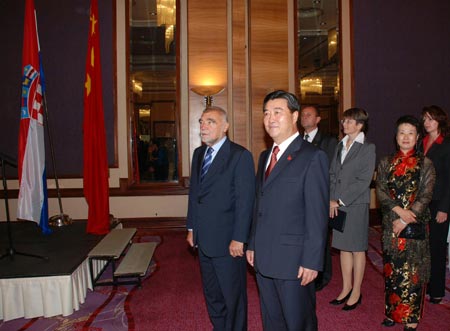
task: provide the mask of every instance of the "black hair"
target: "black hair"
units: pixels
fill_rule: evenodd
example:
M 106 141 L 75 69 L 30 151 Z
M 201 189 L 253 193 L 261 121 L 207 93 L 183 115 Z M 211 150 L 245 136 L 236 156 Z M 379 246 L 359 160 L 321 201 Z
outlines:
M 417 131 L 418 135 L 420 132 L 420 122 L 415 116 L 409 115 L 404 115 L 397 119 L 396 124 L 396 130 L 398 130 L 398 127 L 403 124 L 409 124 L 415 127 Z
M 270 93 L 264 98 L 263 107 L 263 111 L 265 111 L 266 105 L 268 101 L 276 99 L 286 99 L 288 108 L 292 114 L 294 112 L 300 110 L 300 105 L 297 98 L 293 93 L 287 92 L 283 90 L 277 90 Z

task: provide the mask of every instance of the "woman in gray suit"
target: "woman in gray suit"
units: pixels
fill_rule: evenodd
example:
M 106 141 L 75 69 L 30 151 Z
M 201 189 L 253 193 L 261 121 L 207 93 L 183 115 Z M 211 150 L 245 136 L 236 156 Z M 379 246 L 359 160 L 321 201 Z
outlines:
M 332 247 L 340 250 L 340 262 L 343 282 L 341 293 L 329 304 L 339 305 L 345 302 L 343 310 L 354 310 L 362 301 L 361 288 L 365 267 L 365 252 L 368 248 L 368 230 L 369 220 L 370 186 L 375 166 L 376 157 L 374 144 L 367 142 L 365 135 L 368 127 L 368 115 L 366 111 L 360 108 L 350 108 L 343 113 L 342 125 L 345 136 L 337 146 L 330 167 L 330 218 L 337 216 L 339 210 L 346 212 L 346 220 L 343 232 L 333 230 Z

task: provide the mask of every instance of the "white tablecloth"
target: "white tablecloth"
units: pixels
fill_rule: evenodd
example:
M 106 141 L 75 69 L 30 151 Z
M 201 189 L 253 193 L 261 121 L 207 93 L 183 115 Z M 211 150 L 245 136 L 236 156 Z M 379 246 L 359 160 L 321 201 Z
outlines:
M 42 316 L 49 317 L 60 315 L 67 316 L 79 309 L 80 305 L 84 303 L 88 288 L 92 291 L 92 283 L 90 275 L 88 258 L 70 275 L 43 277 L 16 278 L 10 279 L 0 279 L 0 319 L 6 321 L 22 317 L 29 318 L 33 318 Z M 102 268 L 106 263 L 106 261 L 96 260 L 93 263 L 93 271 L 96 277 Z

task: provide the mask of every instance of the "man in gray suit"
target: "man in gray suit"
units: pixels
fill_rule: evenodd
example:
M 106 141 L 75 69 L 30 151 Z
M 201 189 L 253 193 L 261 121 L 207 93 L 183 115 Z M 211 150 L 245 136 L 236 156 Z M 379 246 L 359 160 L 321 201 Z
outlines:
M 304 130 L 303 138 L 317 147 L 325 151 L 330 163 L 338 142 L 337 138 L 321 131 L 318 126 L 321 120 L 320 113 L 317 107 L 311 106 L 305 106 L 301 112 L 301 125 Z M 327 238 L 327 242 L 325 250 L 325 256 L 323 270 L 318 276 L 315 281 L 316 290 L 319 291 L 325 287 L 330 281 L 332 277 L 332 262 L 330 250 L 330 245 L 329 240 L 331 231 L 329 228 Z

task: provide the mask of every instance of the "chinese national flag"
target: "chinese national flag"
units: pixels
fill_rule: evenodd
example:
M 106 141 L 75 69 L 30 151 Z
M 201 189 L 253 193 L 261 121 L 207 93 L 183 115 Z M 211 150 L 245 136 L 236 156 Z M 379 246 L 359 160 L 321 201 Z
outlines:
M 106 144 L 106 136 L 104 122 L 104 117 L 102 93 L 102 78 L 101 73 L 99 24 L 97 0 L 91 0 L 88 45 L 86 64 L 86 73 L 84 95 L 84 120 L 83 124 L 84 134 L 84 193 L 88 206 L 88 213 L 87 232 L 94 234 L 105 234 L 109 232 L 109 199 L 108 168 Z

